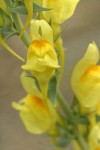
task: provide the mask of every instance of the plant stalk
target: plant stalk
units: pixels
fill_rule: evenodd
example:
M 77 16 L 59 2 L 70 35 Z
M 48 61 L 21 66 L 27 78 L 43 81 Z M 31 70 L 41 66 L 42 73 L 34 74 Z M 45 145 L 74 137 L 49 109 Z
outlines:
M 21 20 L 19 16 L 20 15 L 18 15 L 14 13 L 12 13 L 12 16 L 14 20 L 18 33 L 20 34 L 23 28 L 23 25 Z M 21 37 L 20 37 L 24 43 L 27 48 L 30 44 L 30 40 L 26 32 L 26 30 Z

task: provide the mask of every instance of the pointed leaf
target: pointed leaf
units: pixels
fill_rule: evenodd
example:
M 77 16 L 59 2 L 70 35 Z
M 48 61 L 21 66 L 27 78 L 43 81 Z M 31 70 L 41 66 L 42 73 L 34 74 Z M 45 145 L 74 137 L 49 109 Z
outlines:
M 52 9 L 48 8 L 50 9 L 42 7 L 38 5 L 35 3 L 33 3 L 33 8 L 34 12 L 35 12 L 48 11 Z
M 23 14 L 27 15 L 28 14 L 27 10 L 25 6 L 17 6 L 19 7 L 11 8 L 10 7 L 10 11 L 14 13 Z
M 55 75 L 54 78 L 53 76 L 49 83 L 48 92 L 48 97 L 53 105 L 55 106 L 56 104 L 56 100 L 57 86 L 57 80 Z
M 11 7 L 9 8 L 11 12 L 19 14 L 22 14 L 27 15 L 28 13 L 28 12 L 25 6 L 23 4 L 22 6 L 18 6 L 13 8 L 14 7 Z M 45 8 L 38 5 L 34 3 L 33 4 L 33 12 L 35 13 L 43 11 L 48 11 L 52 9 Z
M 4 46 L 7 51 L 8 51 L 13 55 L 19 59 L 24 62 L 24 59 L 21 57 L 16 53 L 8 46 L 0 34 L 0 44 Z
M 6 39 L 7 39 L 12 36 L 16 34 L 18 34 L 18 33 L 13 27 L 12 25 L 12 27 L 8 26 L 5 26 L 1 28 L 1 33 L 3 38 Z
M 96 115 L 96 121 L 99 122 L 100 122 L 100 115 Z

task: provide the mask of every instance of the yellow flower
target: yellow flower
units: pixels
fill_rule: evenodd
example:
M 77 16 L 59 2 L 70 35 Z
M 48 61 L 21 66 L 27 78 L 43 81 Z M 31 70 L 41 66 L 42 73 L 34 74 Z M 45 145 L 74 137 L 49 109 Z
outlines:
M 88 140 L 90 148 L 90 150 L 100 150 L 100 126 L 99 125 L 95 125 L 97 126 L 94 126 L 90 132 Z
M 34 70 L 32 71 L 42 72 L 46 70 L 48 68 L 56 68 L 60 67 L 58 65 L 57 56 L 55 51 L 53 47 L 48 41 L 44 40 L 37 40 L 33 41 L 30 45 L 28 49 L 27 60 L 26 65 L 24 65 L 21 67 L 25 70 L 30 70 L 30 71 Z
M 55 68 L 59 68 L 57 57 L 56 53 L 53 47 L 48 41 L 44 40 L 37 40 L 33 41 L 30 45 L 28 49 L 27 57 L 27 61 L 25 65 L 22 66 L 22 69 L 31 71 L 33 75 L 38 81 L 40 85 L 42 92 L 43 90 L 44 96 L 46 96 L 48 88 L 48 83 L 55 70 Z
M 36 40 L 46 40 L 50 42 L 52 45 L 53 43 L 53 33 L 52 29 L 48 23 L 44 20 L 33 20 L 31 21 L 30 30 L 30 35 L 31 41 Z
M 22 120 L 25 126 L 28 131 L 34 134 L 39 134 L 43 133 L 47 131 L 54 126 L 54 125 L 59 118 L 55 110 L 49 100 L 47 100 L 47 105 L 44 104 L 43 99 L 40 98 L 32 95 L 27 95 L 26 97 L 22 99 L 19 103 L 13 102 L 13 107 L 18 110 L 19 110 L 19 113 Z
M 43 12 L 43 13 L 45 17 L 48 21 L 51 21 L 51 23 L 61 24 L 66 20 L 72 16 L 79 1 L 80 0 L 43 0 L 43 7 L 50 8 L 52 9 L 49 11 L 47 11 Z
M 100 67 L 97 63 L 99 59 L 99 52 L 97 47 L 95 43 L 91 44 L 90 43 L 86 53 L 85 54 L 82 58 L 76 65 L 72 73 L 71 82 L 72 88 L 74 92 L 82 107 L 90 109 L 94 109 L 97 105 L 100 100 Z

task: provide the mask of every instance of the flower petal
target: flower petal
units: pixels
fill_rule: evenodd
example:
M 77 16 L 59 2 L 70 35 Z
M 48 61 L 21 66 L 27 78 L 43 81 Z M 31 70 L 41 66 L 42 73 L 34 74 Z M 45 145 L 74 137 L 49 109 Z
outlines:
M 99 101 L 100 99 L 100 68 L 99 66 L 96 66 L 97 61 L 98 63 L 99 56 L 99 52 L 97 47 L 95 43 L 91 44 L 90 44 L 87 50 L 87 51 L 83 57 L 76 65 L 74 69 L 72 74 L 71 81 L 72 88 L 80 103 L 83 107 L 95 107 Z
M 52 45 L 53 43 L 53 33 L 52 29 L 48 23 L 44 20 L 33 20 L 31 21 L 30 30 L 30 36 L 32 41 L 35 40 L 46 40 L 50 42 Z M 41 36 L 39 33 L 39 28 L 41 31 Z
M 31 95 L 29 95 L 24 98 L 24 104 L 18 103 L 20 104 L 13 103 L 14 108 L 19 110 L 20 116 L 22 120 L 23 121 L 25 126 L 28 131 L 34 134 L 40 134 L 45 132 L 50 129 L 50 127 L 56 123 L 57 119 L 57 114 L 55 110 L 51 104 L 47 100 L 47 108 L 46 106 L 43 102 L 42 99 L 39 98 Z
M 50 19 L 52 23 L 62 24 L 63 22 L 72 16 L 79 1 L 80 0 L 43 0 L 43 6 L 47 8 L 51 8 L 53 10 L 43 12 L 44 15 L 47 20 L 50 21 Z

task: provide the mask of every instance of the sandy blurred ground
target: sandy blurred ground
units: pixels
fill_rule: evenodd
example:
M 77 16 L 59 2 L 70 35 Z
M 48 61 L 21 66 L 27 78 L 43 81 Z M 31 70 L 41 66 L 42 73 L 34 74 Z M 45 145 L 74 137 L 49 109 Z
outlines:
M 25 129 L 16 111 L 12 109 L 11 104 L 11 102 L 16 100 L 16 101 L 25 96 L 25 92 L 23 90 L 19 79 L 21 72 L 22 71 L 20 67 L 22 63 L 7 52 L 4 48 L 0 46 L 0 150 L 50 150 L 54 148 L 49 144 L 48 139 L 46 136 L 35 136 L 28 133 Z M 95 41 L 100 49 L 100 0 L 80 0 L 80 2 L 73 17 L 67 21 L 64 25 L 65 27 L 66 25 L 66 30 L 63 34 L 65 51 L 65 70 L 64 77 L 62 83 L 61 88 L 66 98 L 66 100 L 71 101 L 72 95 L 72 93 L 70 85 L 70 78 L 72 70 L 75 64 L 84 53 L 86 51 L 87 47 L 90 42 Z M 16 52 L 25 57 L 25 50 L 24 46 L 20 40 L 16 37 L 7 41 L 9 44 Z

